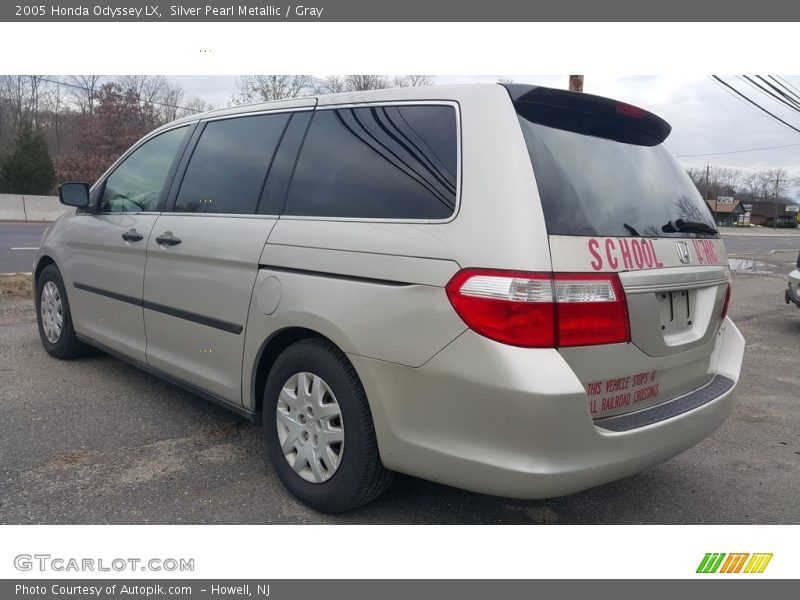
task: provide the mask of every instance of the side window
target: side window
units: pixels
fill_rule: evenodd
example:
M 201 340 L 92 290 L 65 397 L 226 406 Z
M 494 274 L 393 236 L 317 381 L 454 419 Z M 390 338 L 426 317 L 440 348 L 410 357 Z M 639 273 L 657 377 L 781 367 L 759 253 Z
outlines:
M 161 134 L 144 143 L 125 159 L 106 180 L 98 208 L 98 212 L 138 212 L 153 211 L 157 209 L 159 199 L 171 166 L 188 131 L 188 127 L 180 127 Z
M 209 122 L 206 126 L 191 157 L 175 203 L 174 212 L 190 212 L 244 214 L 251 214 L 255 212 L 271 160 L 290 117 L 290 113 L 241 117 Z
M 456 198 L 457 150 L 456 118 L 454 107 L 441 105 L 404 105 L 400 106 L 381 106 L 317 111 L 309 128 L 293 177 L 284 213 L 288 215 L 357 218 L 417 219 L 441 219 L 450 217 L 455 209 Z

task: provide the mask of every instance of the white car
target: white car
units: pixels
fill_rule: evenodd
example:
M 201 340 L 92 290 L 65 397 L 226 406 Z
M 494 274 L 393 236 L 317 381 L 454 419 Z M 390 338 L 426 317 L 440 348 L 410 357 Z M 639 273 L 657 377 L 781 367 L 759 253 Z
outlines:
M 797 263 L 797 268 L 789 273 L 788 278 L 788 286 L 785 292 L 785 300 L 787 304 L 793 303 L 800 308 L 800 255 L 799 253 Z

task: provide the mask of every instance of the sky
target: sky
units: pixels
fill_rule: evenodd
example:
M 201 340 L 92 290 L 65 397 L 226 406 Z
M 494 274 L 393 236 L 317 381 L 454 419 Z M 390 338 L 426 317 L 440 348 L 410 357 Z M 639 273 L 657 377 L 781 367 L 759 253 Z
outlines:
M 705 167 L 707 162 L 712 165 L 737 168 L 745 171 L 778 168 L 786 169 L 791 177 L 800 177 L 800 133 L 780 124 L 733 94 L 709 76 L 690 75 L 646 76 L 605 76 L 586 74 L 584 84 L 584 92 L 610 97 L 644 108 L 666 119 L 674 127 L 666 145 L 686 167 Z M 181 84 L 188 95 L 198 95 L 220 106 L 227 105 L 235 91 L 237 76 L 169 76 L 170 80 Z M 506 75 L 433 76 L 436 84 L 495 82 L 500 78 L 527 83 L 563 88 L 567 87 L 567 76 Z M 722 76 L 726 81 L 778 116 L 800 129 L 800 113 L 793 111 L 766 97 L 735 76 Z M 687 156 L 784 145 L 798 145 L 771 150 L 702 156 Z M 800 76 L 781 75 L 786 81 L 800 88 Z

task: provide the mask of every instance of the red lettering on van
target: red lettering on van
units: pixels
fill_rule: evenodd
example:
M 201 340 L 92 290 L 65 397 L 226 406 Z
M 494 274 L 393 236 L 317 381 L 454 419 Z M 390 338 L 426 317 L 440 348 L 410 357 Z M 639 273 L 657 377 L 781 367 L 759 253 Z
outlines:
M 610 239 L 606 239 L 605 244 L 606 256 L 609 267 L 615 270 L 618 268 L 619 264 L 617 260 L 614 255 L 614 251 L 616 250 L 616 246 L 613 239 L 608 238 Z
M 699 240 L 695 239 L 692 240 L 695 251 L 699 264 L 705 264 L 704 253 L 702 247 Z
M 654 267 L 659 268 L 663 268 L 664 264 L 658 259 L 653 241 L 652 240 L 648 240 L 643 242 L 645 244 L 649 247 L 652 254 L 653 259 L 654 263 Z
M 644 260 L 645 265 L 649 268 L 653 268 L 655 259 L 652 247 L 650 245 L 647 240 L 642 240 L 642 252 Z
M 707 248 L 707 257 L 710 262 L 714 263 L 718 263 L 719 261 L 714 243 L 710 240 L 704 240 Z
M 590 252 L 594 258 L 591 263 L 592 268 L 596 271 L 602 270 L 603 265 L 603 261 L 598 251 L 599 247 L 599 242 L 593 238 L 588 241 L 588 248 Z
M 643 254 L 641 246 L 639 240 L 634 239 L 631 241 L 631 245 L 633 260 L 637 268 L 642 269 L 644 266 Z
M 719 258 L 717 254 L 715 244 L 710 240 L 703 240 L 693 239 L 693 243 L 699 264 L 714 264 L 719 263 Z
M 619 240 L 620 244 L 620 248 L 621 256 L 623 263 L 623 267 L 626 269 L 631 269 L 633 265 L 631 258 L 631 253 L 626 239 Z

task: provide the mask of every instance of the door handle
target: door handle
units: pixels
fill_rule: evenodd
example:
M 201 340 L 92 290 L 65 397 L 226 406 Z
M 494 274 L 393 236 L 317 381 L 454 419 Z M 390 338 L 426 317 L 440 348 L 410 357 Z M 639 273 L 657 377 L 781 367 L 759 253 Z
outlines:
M 181 243 L 182 239 L 175 237 L 171 231 L 166 231 L 161 235 L 156 238 L 156 242 L 160 245 L 164 245 L 173 246 Z
M 122 239 L 128 242 L 137 242 L 142 240 L 143 236 L 137 232 L 135 228 L 131 228 L 130 230 L 122 234 Z

